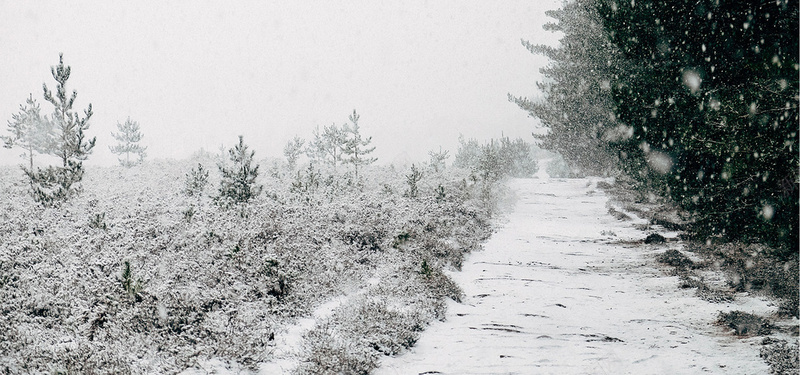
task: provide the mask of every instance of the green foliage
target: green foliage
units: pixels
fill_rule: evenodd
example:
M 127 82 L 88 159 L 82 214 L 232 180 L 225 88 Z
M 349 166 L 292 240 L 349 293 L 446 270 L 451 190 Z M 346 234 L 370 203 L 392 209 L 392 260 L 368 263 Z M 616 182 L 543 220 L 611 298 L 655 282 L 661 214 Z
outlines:
M 549 128 L 549 133 L 541 138 L 543 147 L 560 152 L 568 163 L 593 173 L 613 164 L 635 181 L 641 190 L 667 196 L 694 216 L 690 230 L 699 238 L 714 237 L 751 242 L 762 241 L 783 250 L 783 257 L 798 252 L 798 193 L 800 184 L 797 146 L 798 128 L 798 3 L 785 1 L 718 1 L 714 0 L 666 2 L 653 1 L 577 0 L 549 13 L 558 23 L 545 25 L 546 29 L 565 33 L 559 47 L 537 46 L 523 43 L 531 52 L 549 57 L 552 64 L 542 71 L 548 80 L 537 85 L 545 92 L 545 101 L 536 103 L 524 98 L 510 98 Z
M 74 112 L 72 108 L 78 92 L 74 90 L 71 95 L 67 97 L 66 84 L 71 72 L 71 68 L 64 65 L 62 53 L 58 66 L 51 67 L 51 74 L 57 83 L 55 97 L 43 83 L 44 98 L 54 106 L 54 111 L 49 120 L 53 125 L 45 127 L 54 129 L 53 143 L 48 151 L 62 160 L 62 166 L 50 166 L 44 169 L 23 168 L 31 183 L 33 197 L 36 202 L 46 206 L 55 206 L 65 201 L 80 191 L 78 184 L 82 179 L 83 175 L 82 162 L 87 159 L 95 144 L 96 138 L 87 139 L 85 133 L 89 128 L 89 120 L 93 114 L 91 103 L 84 112 L 84 117 Z
M 198 163 L 197 169 L 193 168 L 186 174 L 185 179 L 184 193 L 188 196 L 201 196 L 208 182 L 209 171 L 204 168 L 202 164 Z
M 117 123 L 118 133 L 110 133 L 120 144 L 113 146 L 108 146 L 111 152 L 118 155 L 125 155 L 125 159 L 118 159 L 121 165 L 125 167 L 131 167 L 142 162 L 146 156 L 146 148 L 138 144 L 143 137 L 138 122 L 132 121 L 129 117 L 124 124 Z M 138 159 L 132 161 L 130 158 L 131 154 L 138 155 Z
M 310 162 L 304 173 L 297 171 L 295 178 L 290 187 L 290 191 L 296 193 L 303 193 L 315 191 L 320 185 L 321 174 L 314 167 L 313 163 Z
M 586 173 L 597 175 L 607 175 L 617 168 L 617 158 L 615 150 L 608 145 L 608 141 L 625 135 L 625 131 L 617 120 L 613 111 L 610 81 L 624 71 L 626 66 L 618 50 L 603 31 L 602 19 L 594 7 L 595 0 L 566 1 L 561 9 L 546 11 L 547 15 L 555 19 L 556 23 L 549 23 L 544 26 L 545 30 L 564 34 L 558 46 L 534 45 L 526 41 L 521 42 L 531 53 L 544 56 L 550 60 L 550 64 L 540 70 L 545 80 L 536 84 L 538 89 L 544 94 L 543 100 L 534 101 L 524 97 L 509 96 L 509 100 L 515 103 L 532 116 L 538 118 L 548 131 L 545 135 L 535 135 L 541 142 L 541 147 L 561 154 L 568 164 Z
M 187 223 L 191 222 L 196 212 L 194 205 L 190 205 L 188 208 L 183 211 L 183 218 Z
M 230 166 L 220 164 L 219 167 L 222 177 L 220 184 L 219 191 L 218 202 L 223 203 L 245 203 L 260 194 L 264 186 L 256 184 L 256 179 L 258 175 L 259 164 L 253 165 L 254 151 L 248 152 L 248 148 L 243 142 L 243 137 L 239 135 L 239 140 L 238 144 L 229 150 Z
M 121 282 L 123 290 L 131 297 L 135 298 L 138 303 L 141 299 L 140 294 L 143 288 L 143 283 L 141 279 L 135 279 L 133 273 L 130 262 L 128 261 L 124 261 L 123 269 L 121 273 Z
M 695 214 L 694 233 L 705 236 L 722 236 L 730 240 L 763 241 L 790 254 L 798 252 L 798 144 L 798 3 L 794 1 L 685 1 L 671 2 L 646 1 L 633 3 L 605 0 L 598 7 L 606 33 L 619 48 L 627 62 L 627 70 L 612 79 L 611 84 L 615 112 L 619 120 L 629 126 L 631 137 L 613 144 L 620 150 L 628 174 L 665 193 L 687 210 Z
M 96 138 L 87 139 L 85 133 L 89 128 L 89 120 L 93 114 L 91 103 L 85 111 L 83 117 L 72 110 L 73 105 L 78 93 L 74 90 L 68 98 L 66 90 L 66 85 L 71 73 L 71 68 L 63 64 L 63 54 L 59 55 L 59 65 L 51 68 L 52 77 L 57 81 L 56 96 L 43 84 L 44 98 L 55 107 L 50 119 L 54 124 L 56 131 L 55 146 L 53 150 L 55 155 L 62 159 L 62 166 L 66 167 L 69 161 L 80 162 L 85 160 L 91 152 L 96 142 Z
M 31 183 L 32 193 L 34 200 L 45 207 L 55 207 L 66 201 L 80 192 L 81 190 L 79 183 L 82 179 L 84 171 L 81 162 L 77 162 L 72 160 L 68 160 L 67 165 L 62 167 L 52 166 L 45 168 L 37 168 L 35 171 L 26 169 L 24 171 Z
M 97 214 L 96 214 L 89 219 L 89 224 L 88 224 L 90 228 L 98 229 L 107 230 L 107 226 L 105 222 L 105 212 Z
M 408 188 L 404 194 L 404 196 L 411 198 L 416 198 L 419 192 L 417 183 L 422 179 L 423 175 L 422 171 L 417 168 L 415 164 L 412 164 L 410 173 L 406 175 L 406 181 Z

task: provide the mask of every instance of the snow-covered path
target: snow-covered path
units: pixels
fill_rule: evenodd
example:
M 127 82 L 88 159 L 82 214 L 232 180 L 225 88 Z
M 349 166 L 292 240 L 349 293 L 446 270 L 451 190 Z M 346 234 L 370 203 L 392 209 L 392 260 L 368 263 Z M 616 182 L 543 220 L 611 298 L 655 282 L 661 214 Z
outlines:
M 724 334 L 723 329 L 712 324 L 719 310 L 739 310 L 762 313 L 772 309 L 765 301 L 745 296 L 727 304 L 712 304 L 695 297 L 692 289 L 677 289 L 678 279 L 658 269 L 653 256 L 675 245 L 645 245 L 632 242 L 648 235 L 632 226 L 638 221 L 618 221 L 608 214 L 607 196 L 589 179 L 553 180 L 514 180 L 511 184 L 519 199 L 506 224 L 486 243 L 484 251 L 472 254 L 466 259 L 462 272 L 452 273 L 466 293 L 464 304 L 450 303 L 446 321 L 433 324 L 425 331 L 415 347 L 399 357 L 384 359 L 376 374 L 688 374 L 700 373 L 743 374 L 768 373 L 767 365 L 757 356 L 760 338 L 738 339 Z

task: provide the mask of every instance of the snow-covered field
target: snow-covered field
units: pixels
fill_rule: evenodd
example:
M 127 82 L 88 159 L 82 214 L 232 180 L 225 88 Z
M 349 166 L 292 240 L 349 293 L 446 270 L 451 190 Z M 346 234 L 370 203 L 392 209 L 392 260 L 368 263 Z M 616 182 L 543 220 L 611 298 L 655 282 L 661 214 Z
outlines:
M 385 358 L 376 374 L 690 374 L 698 373 L 745 374 L 769 373 L 767 366 L 759 356 L 761 337 L 737 338 L 714 322 L 719 311 L 737 310 L 768 315 L 777 309 L 768 299 L 739 294 L 733 303 L 715 304 L 698 299 L 691 289 L 678 289 L 678 276 L 669 276 L 653 257 L 667 249 L 680 247 L 679 241 L 650 246 L 640 242 L 648 233 L 635 229 L 634 224 L 648 224 L 642 220 L 619 221 L 608 214 L 609 200 L 592 179 L 513 180 L 512 186 L 519 198 L 514 211 L 507 216 L 507 223 L 485 244 L 485 250 L 468 255 L 461 272 L 451 274 L 467 294 L 463 303 L 449 302 L 446 321 L 433 323 L 409 352 L 394 358 Z M 674 237 L 677 233 L 661 232 L 666 237 Z
M 628 211 L 633 220 L 621 222 L 608 213 L 628 206 L 610 201 L 595 179 L 549 179 L 542 171 L 537 179 L 510 180 L 515 201 L 482 251 L 474 251 L 489 234 L 489 220 L 479 204 L 480 187 L 457 174 L 439 175 L 429 172 L 416 199 L 401 195 L 405 171 L 375 169 L 365 194 L 357 186 L 313 192 L 291 192 L 287 178 L 277 174 L 265 179 L 271 193 L 239 211 L 216 207 L 206 198 L 181 196 L 183 175 L 192 163 L 160 162 L 128 170 L 116 168 L 90 170 L 83 194 L 58 209 L 31 208 L 18 171 L 3 169 L 2 190 L 14 199 L 0 200 L 3 235 L 0 239 L 0 365 L 12 373 L 54 372 L 226 374 L 353 373 L 401 374 L 614 373 L 767 373 L 768 367 L 759 356 L 762 337 L 739 338 L 715 322 L 719 311 L 740 311 L 774 317 L 775 301 L 741 293 L 730 303 L 710 303 L 696 297 L 694 289 L 679 289 L 679 277 L 654 259 L 668 249 L 682 249 L 681 241 L 644 245 L 645 228 L 671 238 L 677 236 Z M 783 322 L 775 336 L 796 343 L 797 319 Z M 704 269 L 704 278 L 725 284 L 722 277 Z M 131 287 L 126 289 L 124 268 L 130 263 Z M 448 193 L 437 199 L 437 189 Z

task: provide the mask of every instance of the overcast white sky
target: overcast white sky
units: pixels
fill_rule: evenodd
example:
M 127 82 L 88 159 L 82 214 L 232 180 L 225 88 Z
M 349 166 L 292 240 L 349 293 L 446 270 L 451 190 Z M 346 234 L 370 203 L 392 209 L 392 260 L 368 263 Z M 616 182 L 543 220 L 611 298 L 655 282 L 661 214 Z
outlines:
M 354 108 L 361 114 L 362 133 L 372 136 L 378 159 L 385 164 L 399 158 L 427 159 L 427 151 L 441 147 L 455 152 L 458 136 L 486 139 L 504 134 L 528 138 L 538 123 L 506 99 L 507 93 L 533 97 L 539 69 L 547 60 L 530 54 L 520 43 L 521 38 L 537 43 L 555 43 L 556 36 L 542 30 L 545 10 L 559 8 L 561 0 L 495 1 L 424 1 L 270 2 L 146 1 L 125 2 L 93 1 L 0 1 L 0 133 L 7 136 L 6 123 L 31 92 L 49 114 L 51 106 L 42 100 L 42 82 L 55 89 L 50 72 L 61 51 L 72 72 L 68 89 L 79 91 L 75 108 L 81 111 L 91 102 L 95 113 L 89 134 L 98 138 L 90 163 L 113 164 L 117 161 L 107 148 L 114 143 L 109 133 L 129 116 L 140 123 L 150 158 L 185 158 L 201 148 L 216 152 L 222 144 L 229 148 L 241 133 L 259 157 L 282 156 L 283 145 L 295 135 L 308 139 L 316 126 L 345 123 Z M 20 150 L 0 149 L 0 164 L 21 163 Z

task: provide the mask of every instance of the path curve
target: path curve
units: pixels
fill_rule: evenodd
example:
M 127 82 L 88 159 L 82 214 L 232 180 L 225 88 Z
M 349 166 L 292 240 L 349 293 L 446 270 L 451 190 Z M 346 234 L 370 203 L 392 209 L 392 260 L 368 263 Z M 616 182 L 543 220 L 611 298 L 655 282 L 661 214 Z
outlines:
M 638 221 L 619 221 L 608 214 L 607 198 L 591 179 L 530 179 L 512 181 L 511 186 L 519 198 L 507 221 L 484 246 L 485 250 L 471 254 L 465 261 L 463 271 L 451 274 L 466 292 L 464 303 L 450 302 L 446 321 L 433 323 L 422 335 L 416 346 L 398 357 L 384 359 L 376 374 L 692 374 L 700 373 L 743 374 L 768 373 L 767 365 L 757 356 L 760 338 L 740 339 L 731 337 L 713 323 L 718 310 L 739 310 L 767 314 L 772 308 L 765 299 L 739 298 L 729 304 L 712 304 L 696 298 L 692 289 L 679 290 L 677 277 L 667 275 L 652 258 L 657 254 L 677 244 L 647 245 L 631 243 L 648 234 L 633 228 Z

